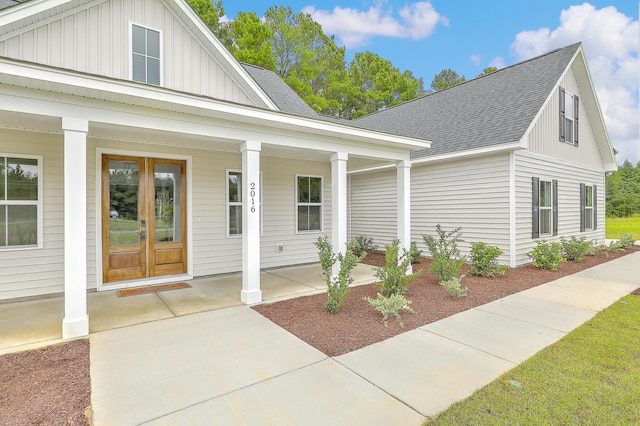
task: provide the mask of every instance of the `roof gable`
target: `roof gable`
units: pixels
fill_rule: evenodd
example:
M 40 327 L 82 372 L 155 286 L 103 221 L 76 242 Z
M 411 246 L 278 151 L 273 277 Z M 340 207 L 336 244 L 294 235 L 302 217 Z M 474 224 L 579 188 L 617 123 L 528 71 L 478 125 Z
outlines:
M 440 155 L 516 142 L 521 140 L 559 80 L 570 64 L 581 44 L 574 44 L 458 85 L 361 118 L 354 122 L 358 125 L 405 135 L 433 140 L 432 149 L 414 152 L 412 158 Z
M 161 32 L 162 86 L 171 89 L 269 109 L 278 109 L 262 89 L 210 31 L 185 0 L 32 0 L 0 11 L 0 56 L 124 80 L 130 80 L 130 26 L 135 23 Z

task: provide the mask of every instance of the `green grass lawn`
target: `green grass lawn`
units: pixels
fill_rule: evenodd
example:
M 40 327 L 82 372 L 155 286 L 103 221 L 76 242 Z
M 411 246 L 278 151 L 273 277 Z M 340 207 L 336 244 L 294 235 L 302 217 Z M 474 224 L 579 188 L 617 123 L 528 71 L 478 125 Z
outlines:
M 640 296 L 631 295 L 622 299 L 555 344 L 550 346 L 466 399 L 455 404 L 431 421 L 427 420 L 424 424 L 435 425 L 586 425 L 640 425 Z
M 620 233 L 631 233 L 635 238 L 640 240 L 640 217 L 616 218 L 610 217 L 606 217 L 606 238 L 612 239 L 616 239 L 620 237 Z

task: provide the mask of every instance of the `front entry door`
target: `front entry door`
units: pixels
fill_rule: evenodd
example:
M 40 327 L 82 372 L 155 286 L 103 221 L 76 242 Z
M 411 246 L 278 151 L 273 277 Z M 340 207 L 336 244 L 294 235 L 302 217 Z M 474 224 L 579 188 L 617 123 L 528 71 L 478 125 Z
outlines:
M 108 283 L 117 281 L 141 279 L 151 277 L 186 273 L 186 181 L 185 176 L 186 162 L 182 160 L 174 160 L 113 155 L 102 155 L 102 224 L 103 282 Z

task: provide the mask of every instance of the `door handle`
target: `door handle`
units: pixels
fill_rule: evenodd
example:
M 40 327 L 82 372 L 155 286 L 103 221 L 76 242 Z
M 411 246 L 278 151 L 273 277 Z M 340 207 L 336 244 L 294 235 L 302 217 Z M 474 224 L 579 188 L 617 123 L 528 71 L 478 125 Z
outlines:
M 140 233 L 140 237 L 142 241 L 145 241 L 146 239 L 146 231 L 141 231 Z

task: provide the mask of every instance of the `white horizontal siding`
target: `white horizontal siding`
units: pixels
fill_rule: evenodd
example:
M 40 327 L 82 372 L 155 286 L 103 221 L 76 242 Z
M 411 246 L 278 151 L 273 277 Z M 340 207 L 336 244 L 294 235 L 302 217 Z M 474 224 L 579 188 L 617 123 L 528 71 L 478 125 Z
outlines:
M 130 22 L 160 31 L 163 44 L 162 63 L 164 87 L 250 105 L 255 105 L 255 95 L 245 93 L 238 83 L 231 78 L 225 61 L 202 37 L 195 34 L 190 27 L 160 0 L 111 0 L 66 12 L 58 16 L 26 27 L 21 30 L 0 37 L 0 55 L 12 58 L 125 80 L 130 80 Z
M 436 235 L 435 228 L 439 223 L 446 231 L 461 226 L 462 238 L 466 241 L 459 245 L 464 255 L 469 253 L 471 243 L 481 241 L 498 246 L 505 252 L 500 260 L 507 264 L 509 253 L 509 158 L 507 154 L 497 156 L 423 165 L 414 165 L 411 170 L 411 238 L 427 254 L 423 241 L 422 234 Z M 397 236 L 396 189 L 396 173 L 388 171 L 354 175 L 350 176 L 350 239 L 363 233 L 371 236 L 377 245 L 384 246 Z
M 0 300 L 63 291 L 64 283 L 64 247 L 63 208 L 64 204 L 63 191 L 63 166 L 62 136 L 0 129 L 1 153 L 19 154 L 43 155 L 43 174 L 42 178 L 43 192 L 43 247 L 39 249 L 13 250 L 0 250 Z
M 526 254 L 535 246 L 537 239 L 532 239 L 532 177 L 538 177 L 544 180 L 558 180 L 558 236 L 539 238 L 551 241 L 558 241 L 563 237 L 568 238 L 572 236 L 582 237 L 602 243 L 605 237 L 605 213 L 606 209 L 604 172 L 595 168 L 569 163 L 565 161 L 524 152 L 518 152 L 515 157 L 516 161 L 516 233 L 517 241 L 516 260 L 518 265 L 530 262 Z M 597 185 L 597 231 L 580 232 L 580 183 L 588 185 Z
M 601 167 L 602 162 L 593 134 L 590 121 L 587 116 L 577 82 L 571 68 L 559 85 L 572 94 L 580 96 L 579 125 L 579 143 L 577 147 L 559 140 L 560 113 L 559 104 L 559 90 L 555 90 L 548 103 L 543 109 L 539 117 L 528 136 L 528 145 L 531 152 L 576 163 L 597 167 Z

